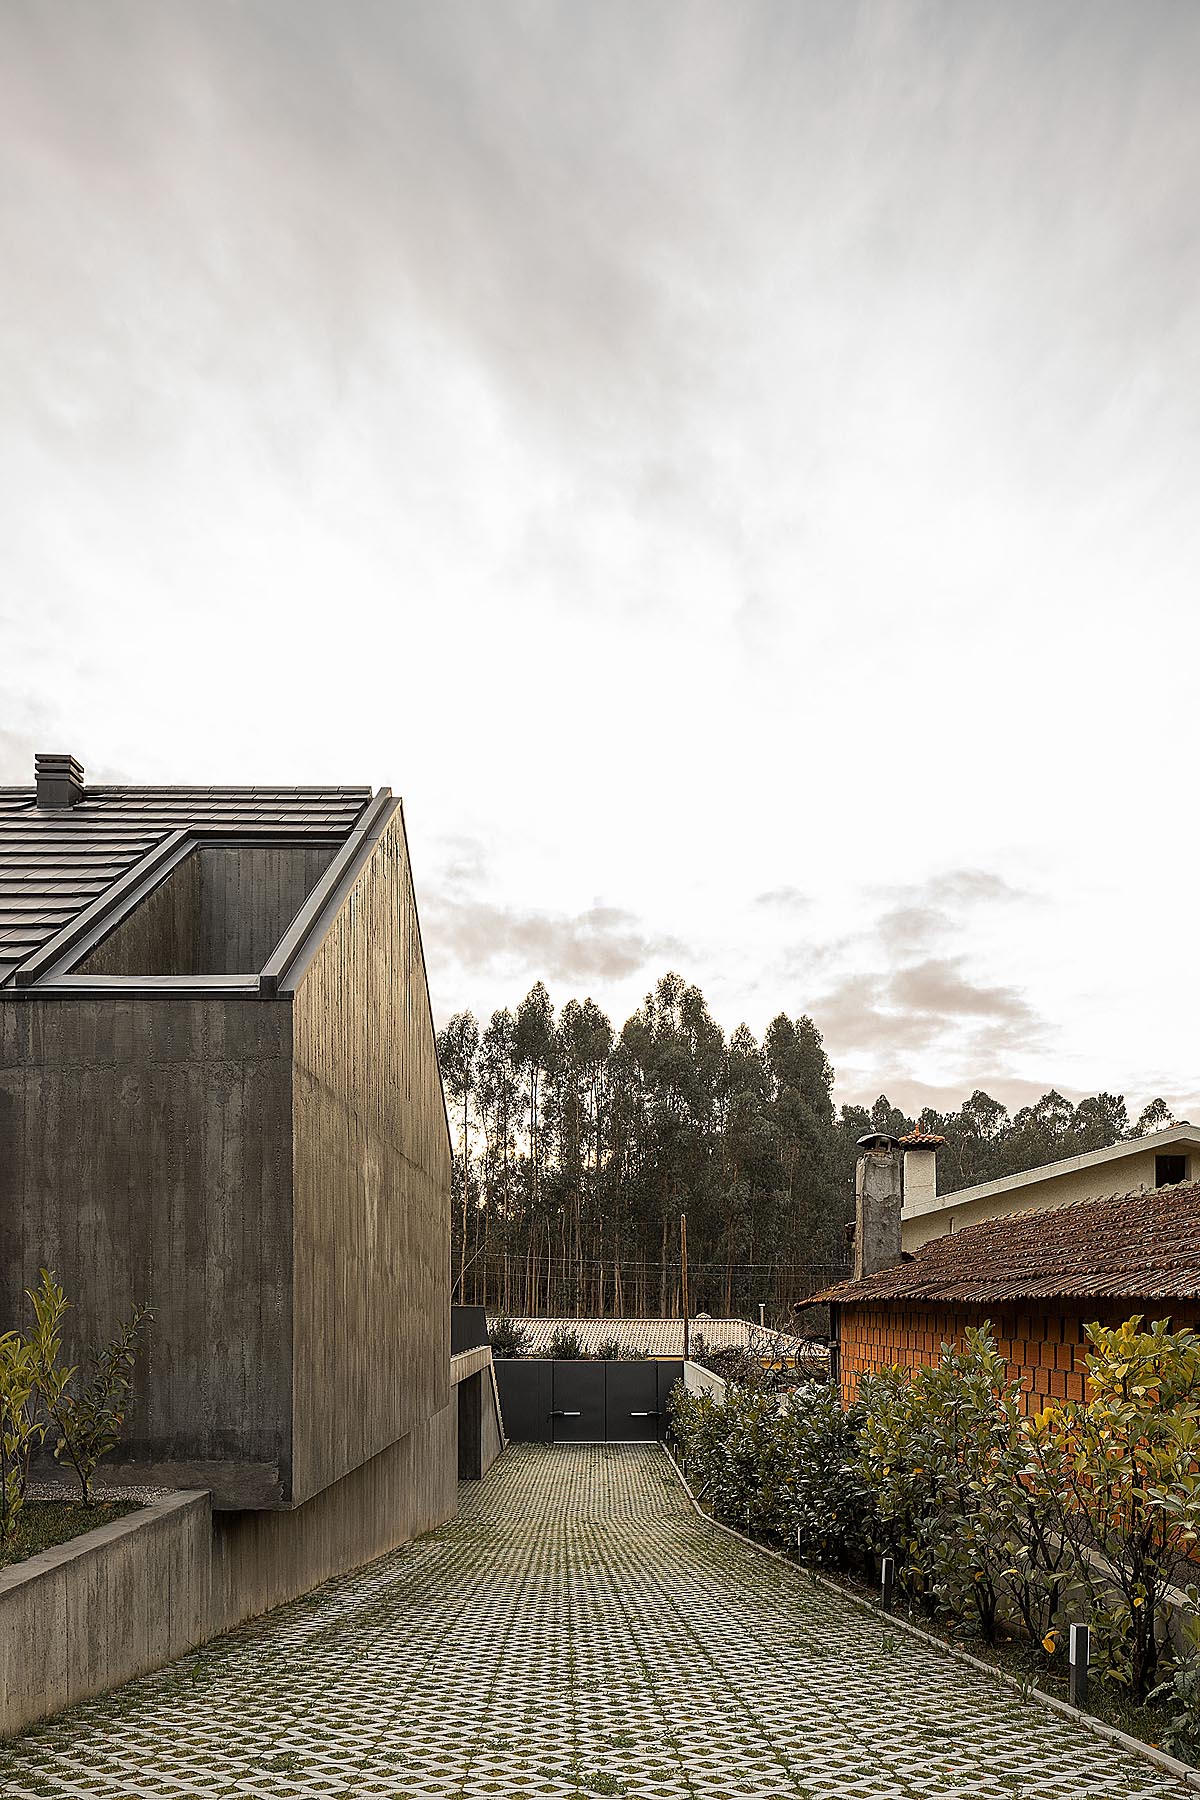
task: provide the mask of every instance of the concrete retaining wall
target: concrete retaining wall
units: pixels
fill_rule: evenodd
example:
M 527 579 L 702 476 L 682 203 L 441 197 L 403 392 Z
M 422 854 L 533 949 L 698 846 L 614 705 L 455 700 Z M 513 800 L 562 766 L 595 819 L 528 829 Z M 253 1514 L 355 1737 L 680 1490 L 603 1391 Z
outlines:
M 309 1591 L 330 1578 L 364 1565 L 456 1515 L 460 1390 L 469 1395 L 474 1427 L 471 1475 L 484 1475 L 505 1445 L 490 1351 L 486 1346 L 452 1359 L 450 1404 L 405 1436 L 295 1509 L 213 1512 L 208 1492 L 180 1492 L 0 1573 L 0 1737 L 11 1734 L 167 1662 L 239 1623 Z
M 179 1492 L 0 1572 L 0 1736 L 6 1736 L 169 1661 L 204 1641 L 210 1633 L 211 1500 L 207 1493 Z
M 311 1590 L 325 1580 L 363 1565 L 455 1516 L 457 1505 L 456 1454 L 457 1413 L 453 1402 L 413 1431 L 294 1510 L 213 1514 L 211 1631 L 213 1635 Z

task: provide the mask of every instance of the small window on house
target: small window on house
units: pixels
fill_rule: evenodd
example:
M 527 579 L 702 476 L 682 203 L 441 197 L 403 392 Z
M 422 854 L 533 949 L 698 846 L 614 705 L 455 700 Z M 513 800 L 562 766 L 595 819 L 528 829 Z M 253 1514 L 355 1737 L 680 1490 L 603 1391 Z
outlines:
M 1155 1160 L 1155 1186 L 1160 1187 L 1181 1183 L 1187 1180 L 1187 1156 L 1180 1154 L 1157 1154 Z

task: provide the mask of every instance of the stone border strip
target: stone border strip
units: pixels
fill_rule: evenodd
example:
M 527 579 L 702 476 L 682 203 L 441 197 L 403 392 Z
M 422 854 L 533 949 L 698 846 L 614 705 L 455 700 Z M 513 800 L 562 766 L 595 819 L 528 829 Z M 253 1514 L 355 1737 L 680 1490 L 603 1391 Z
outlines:
M 0 1737 L 8 1736 L 176 1658 L 208 1637 L 211 1569 L 210 1494 L 185 1490 L 156 1498 L 138 1510 L 0 1570 Z
M 1200 1770 L 1173 1757 L 1032 1685 L 1025 1687 L 1010 1674 L 906 1620 L 884 1612 L 875 1602 L 844 1587 L 819 1571 L 808 1568 L 736 1530 L 705 1511 L 665 1442 L 661 1447 L 697 1515 L 718 1530 L 791 1570 L 797 1577 L 804 1576 L 885 1623 L 888 1629 L 894 1628 L 1009 1688 L 1020 1697 L 1032 1699 L 1085 1729 L 1146 1760 L 1187 1785 L 1200 1791 Z

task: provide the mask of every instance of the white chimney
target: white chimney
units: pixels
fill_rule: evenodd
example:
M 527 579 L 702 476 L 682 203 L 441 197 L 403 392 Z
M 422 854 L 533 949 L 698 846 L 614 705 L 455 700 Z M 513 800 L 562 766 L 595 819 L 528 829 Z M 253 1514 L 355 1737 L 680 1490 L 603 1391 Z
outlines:
M 898 1140 L 903 1154 L 903 1210 L 906 1216 L 931 1210 L 934 1205 L 937 1194 L 936 1164 L 938 1147 L 945 1141 L 943 1137 L 917 1129 Z

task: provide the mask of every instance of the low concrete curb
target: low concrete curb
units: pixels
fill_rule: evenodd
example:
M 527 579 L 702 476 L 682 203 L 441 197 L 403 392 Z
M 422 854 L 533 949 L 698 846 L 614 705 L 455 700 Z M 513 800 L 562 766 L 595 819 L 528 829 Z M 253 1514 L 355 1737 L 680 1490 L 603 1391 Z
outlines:
M 699 1502 L 665 1443 L 662 1449 L 698 1517 L 761 1555 L 781 1564 L 799 1578 L 812 1581 L 878 1619 L 883 1626 L 903 1632 L 935 1650 L 1010 1689 L 1019 1697 L 1033 1700 L 1092 1733 L 1149 1762 L 1186 1785 L 1200 1791 L 1200 1771 L 1099 1720 L 1035 1686 L 1026 1687 L 1001 1669 L 891 1613 L 884 1613 L 880 1606 L 815 1570 L 807 1568 L 714 1518 Z
M 209 1636 L 212 1511 L 208 1492 L 182 1491 L 154 1500 L 140 1509 L 0 1571 L 0 1737 L 8 1736 L 180 1656 Z

